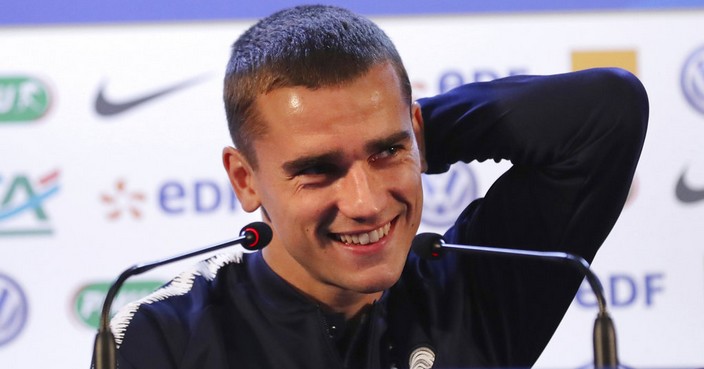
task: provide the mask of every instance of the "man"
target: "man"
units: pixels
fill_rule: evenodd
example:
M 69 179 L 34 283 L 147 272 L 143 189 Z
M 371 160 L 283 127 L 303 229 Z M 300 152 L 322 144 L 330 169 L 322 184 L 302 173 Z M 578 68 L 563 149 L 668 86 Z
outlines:
M 442 261 L 423 261 L 408 251 L 420 222 L 422 203 L 421 172 L 439 173 L 457 161 L 511 160 L 514 166 L 496 181 L 483 199 L 473 202 L 445 235 L 449 242 L 573 252 L 591 260 L 612 227 L 624 203 L 644 139 L 648 102 L 641 84 L 626 71 L 596 70 L 546 77 L 516 77 L 461 87 L 443 95 L 411 103 L 410 83 L 400 58 L 390 40 L 372 22 L 337 7 L 312 6 L 287 9 L 264 19 L 245 32 L 234 45 L 225 80 L 224 102 L 235 147 L 223 149 L 223 162 L 242 207 L 251 212 L 259 209 L 275 233 L 271 244 L 260 253 L 216 257 L 201 264 L 194 273 L 184 273 L 154 295 L 128 307 L 114 319 L 120 368 L 394 368 L 529 367 L 535 362 L 557 326 L 580 284 L 581 277 L 564 266 L 448 253 Z

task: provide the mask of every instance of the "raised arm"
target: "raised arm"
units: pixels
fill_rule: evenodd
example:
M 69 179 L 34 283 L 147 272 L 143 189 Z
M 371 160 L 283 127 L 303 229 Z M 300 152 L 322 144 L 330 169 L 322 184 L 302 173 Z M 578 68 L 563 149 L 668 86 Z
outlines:
M 448 242 L 542 250 L 558 250 L 578 254 L 590 261 L 614 225 L 625 203 L 645 137 L 648 114 L 648 100 L 643 86 L 631 73 L 617 69 L 595 69 L 552 76 L 523 76 L 466 85 L 434 98 L 420 100 L 425 129 L 426 156 L 430 173 L 444 172 L 452 164 L 459 161 L 510 160 L 514 165 L 494 183 L 483 199 L 473 202 L 446 234 Z M 450 327 L 465 342 L 445 341 L 442 349 L 455 352 L 466 350 L 468 344 L 476 345 L 486 357 L 486 366 L 529 367 L 534 363 L 548 342 L 573 298 L 583 277 L 563 265 L 493 257 L 453 255 L 438 263 L 418 264 L 420 273 L 434 282 L 428 290 L 428 301 L 445 301 L 442 307 L 426 304 L 427 311 L 443 311 L 432 326 Z M 436 337 L 448 336 L 445 331 L 431 333 Z M 465 362 L 476 362 L 469 356 Z
M 457 161 L 509 160 L 515 165 L 493 185 L 472 217 L 471 221 L 452 231 L 457 239 L 466 242 L 501 246 L 572 251 L 590 260 L 617 219 L 627 196 L 644 140 L 648 114 L 647 96 L 640 82 L 628 72 L 617 69 L 595 69 L 553 76 L 533 76 L 511 77 L 491 82 L 466 85 L 440 96 L 420 101 L 426 128 L 426 155 L 430 173 L 442 172 Z

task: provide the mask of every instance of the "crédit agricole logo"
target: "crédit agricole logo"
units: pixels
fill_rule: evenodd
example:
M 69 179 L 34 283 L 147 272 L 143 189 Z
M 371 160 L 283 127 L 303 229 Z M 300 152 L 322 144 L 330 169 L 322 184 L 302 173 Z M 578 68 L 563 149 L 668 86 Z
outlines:
M 59 171 L 55 170 L 35 178 L 31 177 L 25 174 L 17 174 L 11 176 L 0 174 L 0 236 L 47 235 L 53 232 L 45 204 L 59 192 Z

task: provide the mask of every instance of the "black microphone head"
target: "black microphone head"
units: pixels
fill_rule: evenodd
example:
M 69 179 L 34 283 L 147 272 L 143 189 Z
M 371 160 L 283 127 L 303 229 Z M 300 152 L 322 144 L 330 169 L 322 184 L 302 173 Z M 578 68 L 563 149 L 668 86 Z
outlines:
M 246 249 L 252 251 L 259 250 L 267 246 L 272 239 L 273 235 L 271 227 L 267 224 L 263 222 L 252 222 L 241 229 L 240 236 L 246 237 L 246 240 L 241 245 Z
M 441 246 L 444 241 L 441 235 L 434 233 L 422 233 L 415 236 L 412 242 L 412 246 L 411 247 L 414 253 L 424 259 L 432 260 L 439 259 L 442 255 L 442 250 Z

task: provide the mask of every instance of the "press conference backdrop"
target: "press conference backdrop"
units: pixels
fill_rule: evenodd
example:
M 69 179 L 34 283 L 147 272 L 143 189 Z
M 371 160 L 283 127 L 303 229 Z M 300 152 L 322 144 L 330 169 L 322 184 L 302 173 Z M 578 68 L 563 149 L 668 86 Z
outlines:
M 0 368 L 87 368 L 101 304 L 109 283 L 126 267 L 233 237 L 242 225 L 260 217 L 243 211 L 231 191 L 220 160 L 221 148 L 230 144 L 221 101 L 221 81 L 231 42 L 257 18 L 289 3 L 282 1 L 246 6 L 211 0 L 194 5 L 171 1 L 123 2 L 56 2 L 42 1 L 0 4 L 0 190 Z M 462 83 L 488 80 L 514 74 L 550 74 L 603 65 L 626 67 L 640 77 L 650 94 L 651 116 L 647 141 L 627 206 L 593 265 L 603 282 L 617 327 L 621 361 L 629 367 L 704 367 L 704 80 L 704 1 L 674 1 L 665 6 L 650 1 L 570 2 L 487 2 L 481 5 L 450 1 L 359 2 L 352 8 L 376 19 L 398 46 L 409 70 L 416 97 L 436 94 Z M 425 178 L 425 209 L 421 231 L 443 231 L 468 202 L 484 193 L 507 163 L 455 164 L 448 174 Z M 537 366 L 547 368 L 579 368 L 591 365 L 591 326 L 596 313 L 595 298 L 584 286 Z M 116 304 L 139 298 L 196 260 L 149 273 L 127 284 Z

